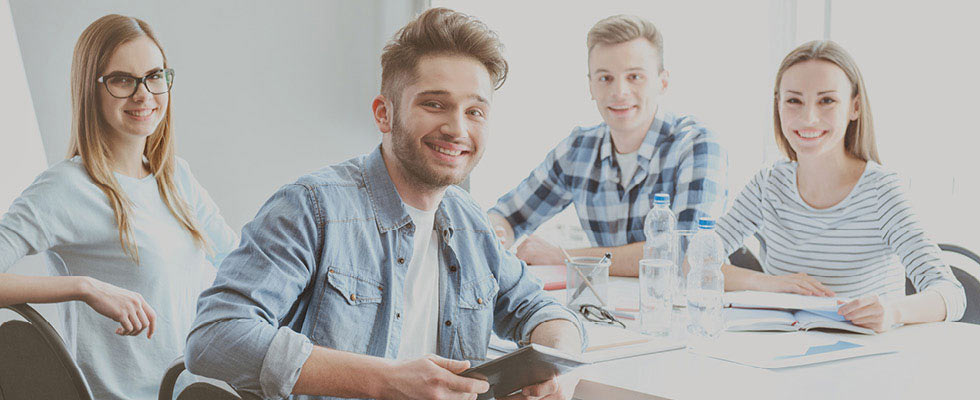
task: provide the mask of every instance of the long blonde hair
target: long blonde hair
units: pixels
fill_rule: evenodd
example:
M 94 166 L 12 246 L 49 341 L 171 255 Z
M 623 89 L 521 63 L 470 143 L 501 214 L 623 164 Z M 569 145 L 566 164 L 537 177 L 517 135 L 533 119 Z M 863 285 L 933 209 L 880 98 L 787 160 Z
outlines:
M 74 50 L 71 70 L 72 130 L 68 153 L 68 158 L 80 156 L 86 170 L 92 180 L 105 194 L 114 212 L 123 251 L 139 265 L 139 256 L 130 217 L 133 204 L 119 185 L 110 163 L 111 155 L 107 142 L 110 128 L 101 112 L 99 90 L 103 90 L 97 81 L 99 74 L 106 68 L 113 53 L 121 45 L 137 38 L 146 37 L 153 41 L 160 50 L 166 68 L 167 62 L 162 47 L 147 23 L 138 19 L 121 15 L 111 14 L 100 18 L 87 27 L 80 36 Z M 180 195 L 174 182 L 175 159 L 172 126 L 172 102 L 168 101 L 167 109 L 155 132 L 148 137 L 143 155 L 148 160 L 149 168 L 154 175 L 162 199 L 178 222 L 188 231 L 201 248 L 210 251 L 210 244 L 200 229 L 188 205 Z
M 845 152 L 864 161 L 872 160 L 880 164 L 875 137 L 871 109 L 867 91 L 863 78 L 853 58 L 837 43 L 827 40 L 817 40 L 805 43 L 793 50 L 783 59 L 776 76 L 773 107 L 774 113 L 775 138 L 781 149 L 791 161 L 797 161 L 797 155 L 783 135 L 781 127 L 779 109 L 779 95 L 781 78 L 787 69 L 801 62 L 812 60 L 821 60 L 833 63 L 843 71 L 851 83 L 851 99 L 856 99 L 858 103 L 859 117 L 848 123 L 844 140 Z

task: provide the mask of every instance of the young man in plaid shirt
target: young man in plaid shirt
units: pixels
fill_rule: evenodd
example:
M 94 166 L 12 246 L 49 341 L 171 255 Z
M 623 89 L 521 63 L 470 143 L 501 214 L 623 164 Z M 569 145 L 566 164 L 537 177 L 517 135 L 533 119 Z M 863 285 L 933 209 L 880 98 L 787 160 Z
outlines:
M 604 121 L 596 126 L 576 129 L 547 155 L 544 161 L 514 189 L 500 198 L 489 214 L 496 231 L 507 248 L 519 237 L 532 232 L 571 203 L 575 204 L 580 221 L 594 248 L 568 249 L 571 256 L 601 256 L 608 251 L 613 254 L 612 275 L 636 276 L 638 261 L 643 257 L 643 222 L 657 192 L 671 195 L 671 207 L 678 219 L 677 230 L 696 229 L 696 221 L 702 217 L 719 217 L 727 199 L 727 155 L 714 134 L 692 117 L 672 114 L 660 107 L 659 102 L 668 85 L 669 73 L 664 69 L 662 36 L 651 22 L 635 16 L 617 15 L 598 22 L 588 34 L 590 92 Z M 531 234 L 517 249 L 517 256 L 530 264 L 563 264 L 564 257 L 560 248 Z

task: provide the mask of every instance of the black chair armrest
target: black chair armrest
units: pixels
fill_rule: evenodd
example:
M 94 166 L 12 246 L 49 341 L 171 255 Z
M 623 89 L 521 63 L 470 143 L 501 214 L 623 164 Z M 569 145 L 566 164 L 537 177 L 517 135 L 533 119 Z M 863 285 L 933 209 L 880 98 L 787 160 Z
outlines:
M 167 369 L 161 382 L 158 397 L 159 400 L 172 400 L 176 382 L 179 376 L 186 368 L 183 354 L 174 360 Z

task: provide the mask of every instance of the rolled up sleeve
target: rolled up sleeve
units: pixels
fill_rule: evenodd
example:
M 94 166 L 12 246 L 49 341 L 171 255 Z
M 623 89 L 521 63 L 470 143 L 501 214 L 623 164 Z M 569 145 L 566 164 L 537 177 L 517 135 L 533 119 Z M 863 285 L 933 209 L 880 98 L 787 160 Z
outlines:
M 314 346 L 307 337 L 281 324 L 296 304 L 315 273 L 318 250 L 321 243 L 317 206 L 314 191 L 304 185 L 287 185 L 276 193 L 260 210 L 256 218 L 243 228 L 241 246 L 226 257 L 218 270 L 214 285 L 203 292 L 199 299 L 197 317 L 188 339 L 185 358 L 188 370 L 196 374 L 225 381 L 237 389 L 255 394 L 263 398 L 283 398 L 289 396 L 303 366 Z

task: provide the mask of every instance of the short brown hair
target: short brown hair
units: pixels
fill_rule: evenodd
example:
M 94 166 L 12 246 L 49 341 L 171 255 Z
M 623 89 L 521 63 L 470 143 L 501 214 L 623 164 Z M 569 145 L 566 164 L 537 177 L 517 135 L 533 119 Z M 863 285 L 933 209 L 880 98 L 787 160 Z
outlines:
M 844 139 L 845 151 L 853 156 L 865 161 L 871 160 L 880 163 L 874 131 L 870 104 L 865 83 L 854 59 L 838 43 L 828 40 L 815 40 L 803 44 L 790 52 L 783 60 L 778 70 L 775 81 L 773 111 L 776 142 L 787 157 L 793 161 L 797 161 L 797 156 L 782 132 L 779 110 L 781 78 L 786 70 L 802 61 L 819 60 L 830 62 L 838 66 L 845 73 L 851 84 L 850 99 L 857 99 L 859 114 L 858 118 L 848 123 Z
M 664 70 L 663 38 L 660 32 L 652 22 L 637 16 L 620 14 L 605 18 L 596 23 L 590 30 L 587 36 L 587 47 L 590 54 L 594 47 L 600 44 L 607 45 L 613 45 L 641 38 L 647 39 L 653 47 L 657 50 L 659 58 L 659 70 Z
M 502 54 L 503 47 L 496 33 L 491 30 L 482 22 L 468 15 L 445 8 L 433 8 L 423 12 L 416 18 L 400 29 L 385 46 L 381 58 L 382 74 L 381 93 L 392 101 L 397 102 L 397 98 L 404 86 L 412 83 L 416 78 L 416 66 L 422 57 L 432 55 L 460 55 L 474 58 L 484 65 L 488 72 L 495 90 L 500 88 L 505 81 L 508 70 L 508 65 Z

